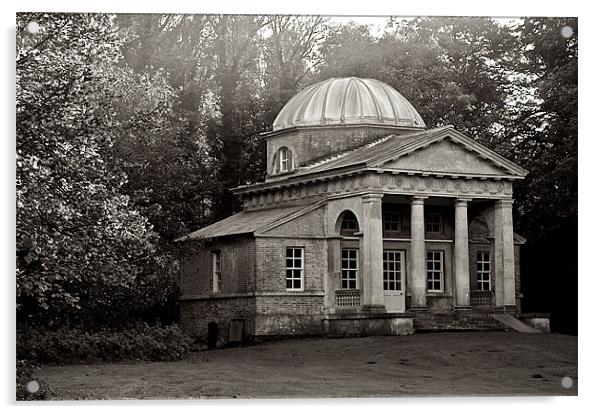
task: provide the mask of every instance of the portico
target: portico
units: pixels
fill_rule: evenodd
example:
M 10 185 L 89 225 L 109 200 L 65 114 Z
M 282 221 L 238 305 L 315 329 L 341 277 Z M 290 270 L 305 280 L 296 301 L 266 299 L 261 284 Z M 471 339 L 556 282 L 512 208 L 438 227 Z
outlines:
M 392 87 L 373 79 L 334 78 L 307 88 L 289 101 L 274 122 L 274 130 L 266 134 L 267 161 L 265 181 L 232 189 L 244 205 L 243 211 L 180 239 L 189 241 L 203 240 L 203 245 L 188 267 L 190 284 L 183 283 L 183 321 L 204 330 L 205 322 L 229 323 L 233 319 L 244 318 L 250 336 L 314 334 L 335 335 L 406 334 L 428 318 L 445 315 L 444 329 L 472 329 L 470 317 L 479 319 L 475 329 L 482 329 L 490 312 L 520 312 L 520 271 L 518 255 L 522 238 L 513 232 L 512 193 L 514 183 L 528 172 L 450 126 L 428 129 L 412 105 Z
M 430 197 L 423 195 L 394 195 L 390 193 L 363 194 L 363 230 L 360 237 L 360 246 L 362 283 L 359 292 L 361 296 L 361 310 L 369 312 L 424 312 L 429 310 L 427 298 L 446 298 L 452 311 L 473 310 L 471 303 L 471 293 L 478 293 L 481 298 L 489 292 L 495 299 L 489 308 L 494 309 L 512 311 L 516 305 L 514 278 L 514 244 L 513 233 L 511 218 L 512 199 L 476 199 L 465 197 Z M 479 271 L 490 279 L 481 278 L 481 289 L 470 288 L 476 280 L 471 283 L 471 240 L 469 232 L 469 209 L 473 221 L 483 217 L 478 214 L 494 212 L 492 219 L 493 231 L 484 239 L 489 248 L 479 247 L 485 257 L 489 257 L 490 269 Z M 443 227 L 433 231 L 433 224 L 426 232 L 425 209 L 439 211 L 428 215 L 437 216 L 442 213 L 439 225 Z M 387 273 L 398 268 L 403 289 L 388 283 Z M 383 216 L 394 217 L 397 209 L 399 230 L 395 235 L 391 230 L 391 222 L 386 225 L 383 221 Z M 394 295 L 407 296 L 402 301 L 394 302 L 387 298 Z M 427 279 L 429 274 L 442 276 L 430 281 L 430 288 Z M 409 220 L 409 234 L 404 231 L 404 220 Z M 427 252 L 431 252 L 435 257 L 427 258 Z M 492 270 L 491 263 L 496 266 Z

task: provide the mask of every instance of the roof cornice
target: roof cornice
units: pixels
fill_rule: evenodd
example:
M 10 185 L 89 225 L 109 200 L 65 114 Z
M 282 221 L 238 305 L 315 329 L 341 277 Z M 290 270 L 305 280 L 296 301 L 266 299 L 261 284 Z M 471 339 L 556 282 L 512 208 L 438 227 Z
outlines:
M 273 138 L 282 135 L 297 131 L 307 130 L 348 129 L 374 128 L 391 130 L 391 133 L 404 131 L 415 132 L 428 131 L 423 127 L 392 125 L 367 122 L 366 123 L 350 124 L 334 124 L 320 125 L 294 126 L 274 131 L 268 131 L 260 133 L 261 136 L 267 139 Z
M 314 172 L 310 169 L 306 171 L 300 171 L 295 175 L 272 181 L 241 186 L 231 189 L 236 194 L 243 194 L 299 185 L 310 182 L 333 180 L 339 177 L 371 172 L 413 175 L 473 179 L 513 180 L 522 179 L 527 175 L 528 171 L 508 160 L 481 144 L 457 131 L 451 125 L 435 129 L 433 133 L 386 155 L 361 161 L 350 165 Z M 425 148 L 448 137 L 451 140 L 463 146 L 470 151 L 474 152 L 481 158 L 485 159 L 506 170 L 509 174 L 477 174 L 450 172 L 437 172 L 391 169 L 383 168 L 384 164 Z M 361 147 L 348 152 L 351 153 L 362 148 Z

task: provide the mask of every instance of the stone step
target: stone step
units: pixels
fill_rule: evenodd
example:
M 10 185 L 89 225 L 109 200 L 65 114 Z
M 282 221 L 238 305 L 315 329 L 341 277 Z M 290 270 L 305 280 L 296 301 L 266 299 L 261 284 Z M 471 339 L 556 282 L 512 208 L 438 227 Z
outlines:
M 525 333 L 540 333 L 542 332 L 528 325 L 511 315 L 507 314 L 491 314 L 491 317 L 512 329 L 518 332 Z
M 493 318 L 487 314 L 482 314 L 477 313 L 473 314 L 449 315 L 416 315 L 413 319 L 414 328 L 418 332 L 455 330 L 476 331 L 503 331 L 508 329 L 505 325 Z

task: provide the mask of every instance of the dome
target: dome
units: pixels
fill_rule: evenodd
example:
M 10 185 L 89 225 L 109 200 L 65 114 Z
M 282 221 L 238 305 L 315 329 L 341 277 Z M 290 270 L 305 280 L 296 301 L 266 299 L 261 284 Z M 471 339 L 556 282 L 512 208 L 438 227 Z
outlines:
M 274 131 L 297 126 L 354 125 L 363 124 L 421 128 L 426 127 L 421 117 L 408 100 L 392 87 L 378 80 L 350 77 L 345 78 L 332 78 L 309 86 L 292 97 L 279 113 L 273 124 Z

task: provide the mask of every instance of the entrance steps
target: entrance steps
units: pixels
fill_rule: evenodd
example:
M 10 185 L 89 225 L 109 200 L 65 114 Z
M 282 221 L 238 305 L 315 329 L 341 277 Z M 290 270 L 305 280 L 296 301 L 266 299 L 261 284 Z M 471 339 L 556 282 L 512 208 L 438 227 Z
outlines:
M 425 312 L 419 312 L 412 316 L 415 332 L 460 331 L 503 331 L 508 330 L 508 326 L 490 316 L 489 314 L 481 312 L 458 312 L 442 314 L 436 314 Z
M 526 324 L 513 316 L 509 314 L 504 314 L 501 313 L 497 314 L 491 314 L 491 317 L 495 319 L 503 324 L 508 327 L 518 332 L 525 333 L 540 333 L 542 332 Z

